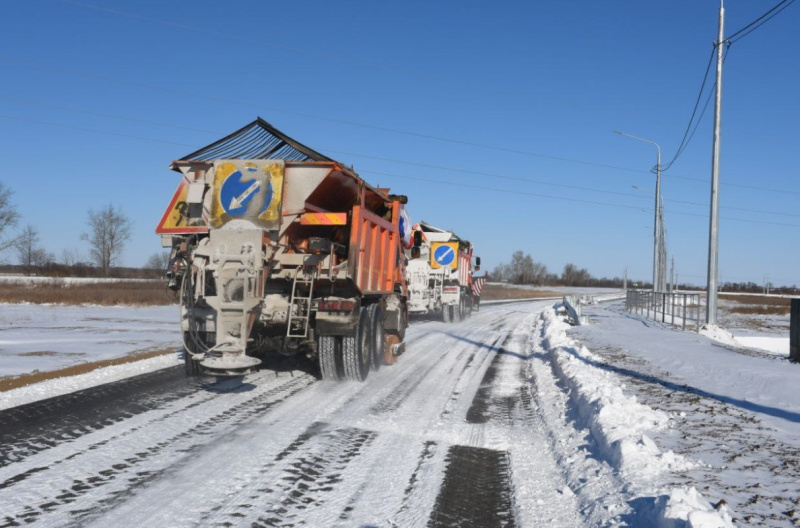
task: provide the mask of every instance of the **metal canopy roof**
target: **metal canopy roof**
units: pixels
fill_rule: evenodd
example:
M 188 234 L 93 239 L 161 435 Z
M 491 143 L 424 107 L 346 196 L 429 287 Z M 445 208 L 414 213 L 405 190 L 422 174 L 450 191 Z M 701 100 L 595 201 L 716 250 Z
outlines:
M 218 159 L 282 159 L 292 161 L 335 161 L 302 144 L 279 131 L 259 116 L 256 120 L 233 133 L 213 143 L 179 159 L 179 161 L 206 161 Z

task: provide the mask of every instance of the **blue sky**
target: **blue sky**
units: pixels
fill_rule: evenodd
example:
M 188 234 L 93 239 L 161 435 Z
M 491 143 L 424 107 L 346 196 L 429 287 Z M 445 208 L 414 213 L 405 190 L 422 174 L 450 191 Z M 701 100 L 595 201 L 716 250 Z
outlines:
M 688 123 L 717 36 L 717 0 L 632 1 L 440 2 L 209 1 L 7 0 L 0 5 L 5 30 L 0 35 L 0 125 L 4 183 L 14 191 L 13 199 L 26 223 L 38 228 L 42 244 L 60 258 L 64 249 L 89 254 L 82 240 L 89 210 L 119 204 L 135 225 L 121 262 L 138 267 L 161 248 L 154 230 L 177 184 L 179 175 L 166 169 L 170 162 L 243 126 L 259 116 L 296 139 L 353 167 L 368 181 L 409 196 L 410 217 L 452 230 L 472 241 L 488 270 L 521 249 L 559 274 L 570 261 L 596 275 L 651 279 L 655 147 L 611 133 L 616 129 L 660 143 L 664 165 L 674 156 Z M 800 5 L 793 5 L 730 47 L 724 69 L 720 206 L 720 280 L 800 284 L 800 176 L 795 156 L 799 143 L 800 44 L 794 36 L 800 24 Z M 689 145 L 662 178 L 669 252 L 681 282 L 706 285 L 713 105 L 709 105 Z M 727 0 L 726 37 L 755 20 L 779 1 Z

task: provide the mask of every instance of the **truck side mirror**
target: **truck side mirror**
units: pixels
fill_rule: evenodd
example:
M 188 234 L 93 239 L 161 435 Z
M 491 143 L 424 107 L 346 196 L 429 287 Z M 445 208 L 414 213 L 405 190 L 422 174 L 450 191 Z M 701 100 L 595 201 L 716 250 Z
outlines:
M 475 271 L 480 271 L 480 267 L 481 261 L 480 257 L 476 257 L 475 260 Z
M 418 249 L 422 244 L 422 232 L 418 230 L 414 232 L 414 247 Z

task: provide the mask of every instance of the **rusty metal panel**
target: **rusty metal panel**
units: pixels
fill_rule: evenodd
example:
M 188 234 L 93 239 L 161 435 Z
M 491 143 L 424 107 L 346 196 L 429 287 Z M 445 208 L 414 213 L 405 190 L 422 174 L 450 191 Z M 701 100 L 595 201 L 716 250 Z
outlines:
M 349 258 L 350 273 L 361 293 L 391 293 L 394 288 L 394 283 L 403 281 L 399 277 L 397 256 L 399 241 L 397 222 L 392 223 L 371 212 L 356 205 L 353 209 Z
M 286 169 L 283 203 L 283 210 L 287 213 L 291 213 L 298 212 L 304 209 L 306 201 L 313 191 L 319 186 L 331 169 L 331 165 L 313 166 L 290 166 Z

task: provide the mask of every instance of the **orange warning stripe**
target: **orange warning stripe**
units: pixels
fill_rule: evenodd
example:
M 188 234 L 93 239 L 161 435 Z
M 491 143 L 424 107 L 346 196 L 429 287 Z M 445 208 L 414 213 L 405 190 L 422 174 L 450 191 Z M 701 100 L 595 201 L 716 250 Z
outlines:
M 301 217 L 301 225 L 347 225 L 347 213 L 319 213 L 315 212 L 313 213 L 304 213 Z

